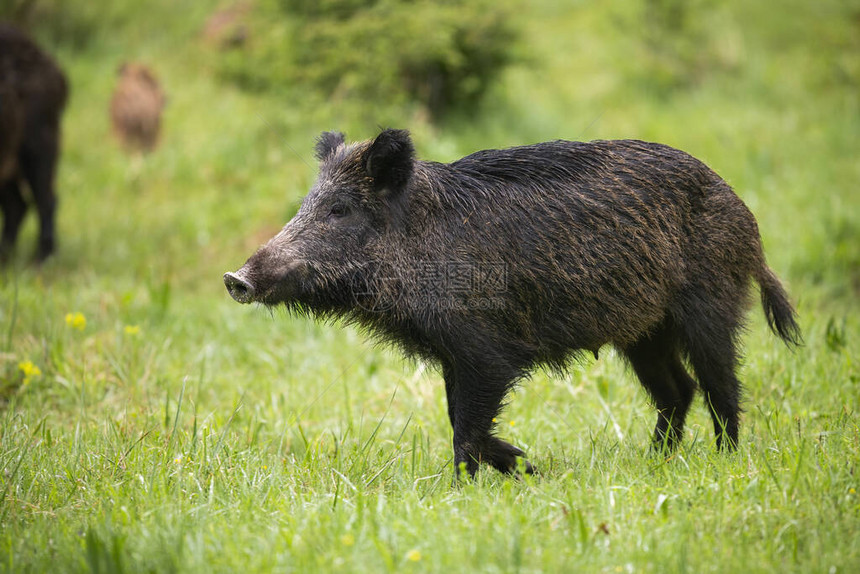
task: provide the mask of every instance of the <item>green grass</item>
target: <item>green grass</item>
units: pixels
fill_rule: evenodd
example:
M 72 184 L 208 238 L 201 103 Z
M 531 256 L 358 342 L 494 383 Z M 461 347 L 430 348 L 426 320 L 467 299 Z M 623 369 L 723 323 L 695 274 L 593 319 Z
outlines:
M 201 2 L 179 19 L 171 2 L 119 3 L 101 16 L 91 10 L 39 34 L 68 71 L 74 91 L 64 122 L 64 155 L 59 178 L 59 254 L 40 270 L 26 265 L 37 231 L 30 216 L 19 244 L 19 262 L 0 276 L 0 566 L 8 572 L 306 572 L 310 571 L 855 572 L 860 568 L 860 192 L 860 109 L 856 10 L 848 2 L 706 5 L 716 23 L 691 83 L 649 82 L 648 72 L 677 64 L 650 60 L 629 22 L 639 5 L 556 4 L 522 10 L 521 63 L 508 70 L 478 116 L 431 126 L 421 117 L 359 103 L 360 113 L 316 98 L 285 100 L 239 92 L 216 78 L 215 53 L 196 36 L 213 2 Z M 500 433 L 528 451 L 541 474 L 517 481 L 484 468 L 473 483 L 453 487 L 449 428 L 440 373 L 370 345 L 358 332 L 234 304 L 220 280 L 287 220 L 313 180 L 312 140 L 323 129 L 341 128 L 354 138 L 371 136 L 380 123 L 411 128 L 422 157 L 447 161 L 474 150 L 550 139 L 643 138 L 672 144 L 704 159 L 733 185 L 758 218 L 770 263 L 785 280 L 799 309 L 807 345 L 792 353 L 768 332 L 757 306 L 750 314 L 742 372 L 746 394 L 740 449 L 729 456 L 713 451 L 710 420 L 698 399 L 681 450 L 666 460 L 647 451 L 654 415 L 641 388 L 611 351 L 576 366 L 563 378 L 540 373 L 518 390 L 500 422 Z M 117 64 L 124 59 L 142 59 L 155 65 L 169 95 L 163 146 L 146 159 L 124 157 L 109 136 L 107 108 Z M 87 320 L 83 330 L 66 323 L 66 315 L 79 311 Z M 41 370 L 27 379 L 19 365 L 28 361 Z M 105 21 L 91 36 L 79 31 L 99 21 Z

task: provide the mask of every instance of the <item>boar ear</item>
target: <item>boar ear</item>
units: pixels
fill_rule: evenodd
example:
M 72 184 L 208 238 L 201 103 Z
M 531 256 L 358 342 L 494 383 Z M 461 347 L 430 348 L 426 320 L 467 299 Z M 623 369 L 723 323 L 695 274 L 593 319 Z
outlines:
M 367 174 L 372 178 L 377 189 L 399 190 L 407 184 L 412 174 L 414 159 L 414 148 L 408 131 L 387 129 L 380 133 L 367 150 L 364 161 Z
M 338 147 L 344 144 L 345 140 L 344 134 L 340 132 L 323 132 L 317 139 L 315 147 L 315 156 L 320 161 L 324 161 Z

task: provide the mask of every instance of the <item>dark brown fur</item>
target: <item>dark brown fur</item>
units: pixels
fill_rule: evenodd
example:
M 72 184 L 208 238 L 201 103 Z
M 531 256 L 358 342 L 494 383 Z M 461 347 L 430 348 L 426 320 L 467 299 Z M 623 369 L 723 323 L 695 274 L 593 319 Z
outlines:
M 123 146 L 129 151 L 150 152 L 158 145 L 161 127 L 161 116 L 166 100 L 156 76 L 148 67 L 138 63 L 128 63 L 121 66 L 119 73 L 120 78 L 111 101 L 110 109 L 113 131 Z
M 12 255 L 20 227 L 28 207 L 21 187 L 26 184 L 29 188 L 39 215 L 40 227 L 36 259 L 41 262 L 55 250 L 54 220 L 56 207 L 54 183 L 60 145 L 60 121 L 67 97 L 67 83 L 64 75 L 56 63 L 22 32 L 6 24 L 0 23 L 0 207 L 3 213 L 3 228 L 0 243 L 0 263 L 5 263 Z
M 712 416 L 718 445 L 733 447 L 738 439 L 740 384 L 736 376 L 738 338 L 752 280 L 760 284 L 763 304 L 772 328 L 789 344 L 800 340 L 794 313 L 778 280 L 766 266 L 755 218 L 724 180 L 695 158 L 667 146 L 639 141 L 551 142 L 502 150 L 481 151 L 449 164 L 416 161 L 407 132 L 386 129 L 375 141 L 346 145 L 341 134 L 323 133 L 316 150 L 321 161 L 319 178 L 294 219 L 225 281 L 236 300 L 279 304 L 324 317 L 342 317 L 442 367 L 454 437 L 455 463 L 474 473 L 480 461 L 511 472 L 523 452 L 492 435 L 493 422 L 512 386 L 542 364 L 561 371 L 577 354 L 612 344 L 626 357 L 659 411 L 653 440 L 659 445 L 673 446 L 679 439 L 695 389 L 700 386 Z M 504 283 L 488 280 L 494 269 L 504 271 Z M 684 357 L 693 367 L 699 384 L 686 372 Z

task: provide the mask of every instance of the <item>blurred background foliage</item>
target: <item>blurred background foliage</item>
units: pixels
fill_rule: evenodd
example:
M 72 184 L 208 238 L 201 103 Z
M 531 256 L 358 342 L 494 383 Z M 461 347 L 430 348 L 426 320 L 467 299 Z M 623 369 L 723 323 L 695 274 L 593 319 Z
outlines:
M 220 66 L 221 75 L 246 89 L 284 92 L 313 89 L 334 103 L 352 100 L 372 100 L 381 105 L 398 106 L 409 103 L 419 105 L 437 119 L 452 107 L 472 111 L 491 83 L 514 56 L 516 35 L 507 5 L 489 0 L 406 1 L 402 0 L 329 0 L 318 2 L 303 0 L 260 0 L 249 18 L 247 40 L 236 44 L 224 57 Z

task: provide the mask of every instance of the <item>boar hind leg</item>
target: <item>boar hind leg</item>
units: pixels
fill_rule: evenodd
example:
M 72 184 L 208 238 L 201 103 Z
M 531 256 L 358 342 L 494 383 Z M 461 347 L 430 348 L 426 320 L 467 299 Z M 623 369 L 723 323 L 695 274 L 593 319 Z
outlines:
M 696 384 L 686 371 L 680 360 L 676 334 L 670 325 L 664 324 L 623 350 L 625 355 L 637 376 L 652 398 L 658 413 L 653 439 L 654 447 L 660 449 L 673 449 L 682 438 L 685 419 L 695 392 Z
M 458 476 L 463 468 L 473 477 L 482 461 L 505 473 L 515 472 L 518 467 L 518 458 L 524 457 L 523 451 L 493 436 L 494 419 L 500 412 L 505 395 L 517 377 L 516 373 L 495 367 L 481 368 L 473 361 L 463 361 L 462 365 L 447 365 L 443 368 L 448 404 L 448 415 L 453 428 L 454 469 Z M 524 461 L 525 472 L 533 472 L 533 467 Z
M 3 214 L 2 240 L 0 238 L 0 265 L 8 262 L 11 258 L 22 221 L 27 209 L 27 205 L 22 196 L 17 179 L 13 178 L 0 185 L 0 208 Z
M 28 182 L 37 208 L 40 222 L 39 238 L 35 257 L 38 262 L 43 261 L 54 252 L 55 244 L 54 219 L 57 202 L 54 191 L 54 184 L 55 172 L 58 156 L 58 131 L 55 125 L 51 129 L 45 127 L 25 145 L 22 155 L 22 169 L 24 176 Z
M 737 326 L 718 324 L 707 325 L 692 323 L 685 326 L 685 338 L 684 345 L 704 395 L 705 403 L 711 414 L 715 431 L 716 443 L 719 449 L 735 449 L 738 443 L 741 385 L 735 374 L 737 363 L 737 353 L 735 347 L 735 333 Z

